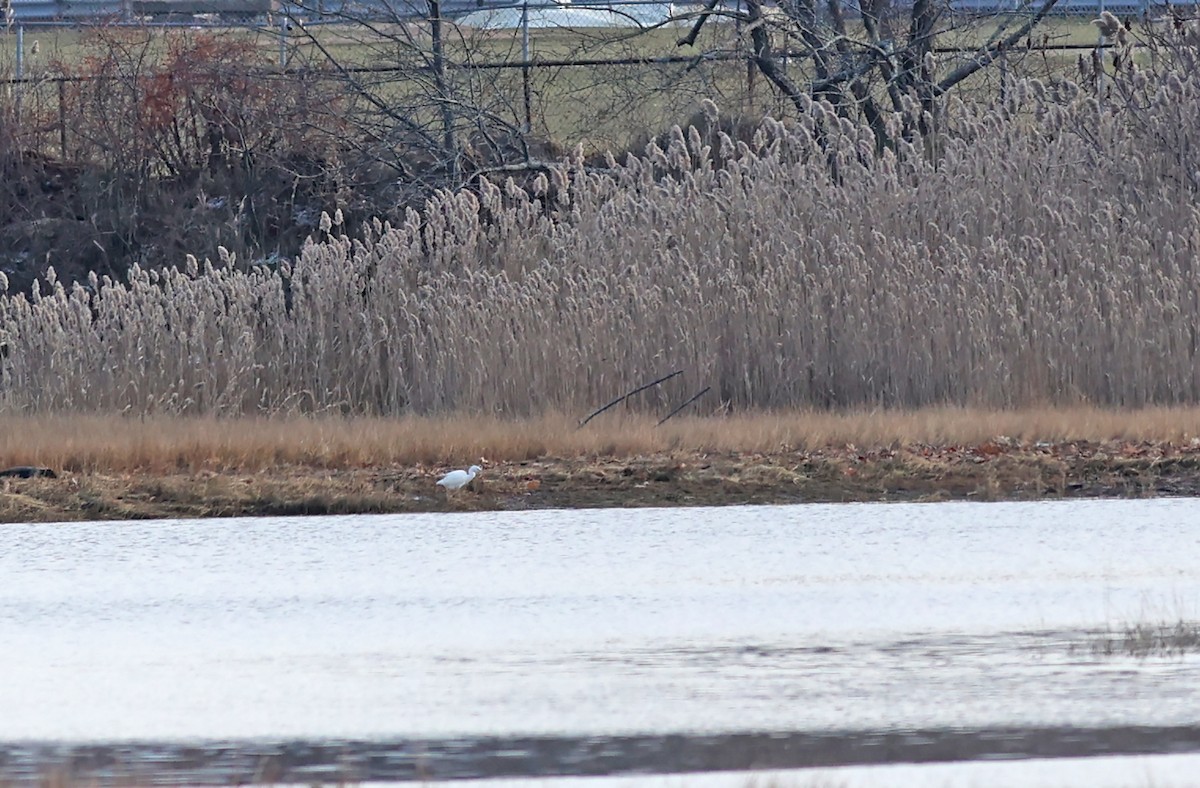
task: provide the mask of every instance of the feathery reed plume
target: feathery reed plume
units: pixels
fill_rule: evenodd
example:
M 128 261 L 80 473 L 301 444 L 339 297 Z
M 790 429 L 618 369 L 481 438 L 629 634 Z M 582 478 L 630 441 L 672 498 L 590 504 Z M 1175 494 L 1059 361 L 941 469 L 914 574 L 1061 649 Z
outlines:
M 1101 13 L 1099 18 L 1093 20 L 1092 24 L 1098 28 L 1101 34 L 1107 38 L 1113 38 L 1117 36 L 1122 28 L 1119 18 L 1110 12 L 1106 10 Z
M 334 231 L 339 217 L 321 216 L 323 234 L 287 265 L 238 271 L 227 251 L 219 268 L 188 259 L 183 270 L 133 270 L 125 283 L 100 276 L 88 287 L 49 280 L 28 296 L 0 296 L 0 330 L 6 343 L 0 409 L 24 412 L 239 414 L 314 413 L 384 415 L 470 411 L 511 415 L 580 411 L 670 369 L 686 369 L 729 409 L 1059 405 L 1166 406 L 1200 402 L 1200 272 L 1195 251 L 1200 242 L 1200 89 L 1194 71 L 1146 70 L 1135 112 L 1066 84 L 1019 83 L 1005 108 L 946 102 L 935 159 L 903 133 L 877 151 L 875 136 L 820 101 L 794 122 L 766 121 L 749 140 L 674 129 L 639 155 L 596 169 L 575 154 L 537 178 L 482 181 L 472 190 L 439 193 L 395 224 L 374 222 L 359 239 Z M 689 394 L 676 379 L 645 393 L 638 406 L 659 414 Z M 1134 90 L 1136 73 L 1114 74 L 1117 89 Z

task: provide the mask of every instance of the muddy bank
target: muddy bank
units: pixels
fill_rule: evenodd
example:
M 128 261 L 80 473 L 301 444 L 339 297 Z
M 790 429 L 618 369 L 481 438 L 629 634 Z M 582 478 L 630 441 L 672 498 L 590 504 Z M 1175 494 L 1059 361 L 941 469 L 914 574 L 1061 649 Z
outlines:
M 401 466 L 326 468 L 287 465 L 260 472 L 198 470 L 164 474 L 81 472 L 60 468 L 58 478 L 0 478 L 0 522 L 83 520 L 608 507 L 670 506 L 869 501 L 1016 500 L 1068 497 L 1128 497 L 1200 495 L 1200 445 L 1097 443 L 1024 444 L 996 441 L 973 446 L 912 446 L 864 451 L 851 446 L 828 450 L 769 454 L 677 452 L 635 457 L 544 458 L 528 462 L 491 463 L 469 487 L 448 495 L 434 483 L 445 467 Z

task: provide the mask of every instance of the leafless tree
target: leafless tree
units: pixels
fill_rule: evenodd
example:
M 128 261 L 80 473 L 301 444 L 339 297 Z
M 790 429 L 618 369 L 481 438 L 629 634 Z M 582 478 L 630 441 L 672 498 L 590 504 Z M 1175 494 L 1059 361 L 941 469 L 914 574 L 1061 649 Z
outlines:
M 514 72 L 487 66 L 498 60 L 512 62 L 512 57 L 484 31 L 454 25 L 443 13 L 441 0 L 375 0 L 368 4 L 345 3 L 332 10 L 319 0 L 304 0 L 291 25 L 295 58 L 289 65 L 293 71 L 315 73 L 340 80 L 347 100 L 334 121 L 354 129 L 342 142 L 357 151 L 364 164 L 362 175 L 395 183 L 400 202 L 427 194 L 431 189 L 455 185 L 480 168 L 536 160 L 519 101 L 513 90 Z
M 811 100 L 826 100 L 843 116 L 862 116 L 870 125 L 882 145 L 891 142 L 886 117 L 894 113 L 908 120 L 904 133 L 925 127 L 937 114 L 938 100 L 970 78 L 1023 48 L 1029 51 L 1032 33 L 1054 8 L 1058 0 L 1029 1 L 1014 11 L 980 15 L 954 14 L 947 0 L 914 0 L 909 4 L 894 6 L 886 0 L 866 0 L 852 9 L 844 0 L 781 0 L 776 7 L 761 0 L 744 0 L 731 8 L 721 5 L 721 0 L 709 0 L 679 44 L 691 46 L 704 26 L 716 17 L 738 21 L 749 42 L 749 60 L 784 97 L 802 111 Z M 939 64 L 939 44 L 948 40 L 960 54 L 944 66 Z M 789 63 L 798 61 L 805 64 L 800 74 L 788 70 Z
M 949 0 L 920 0 L 894 5 L 888 0 L 778 0 L 714 0 L 654 24 L 641 20 L 621 33 L 574 30 L 573 44 L 560 34 L 557 58 L 529 57 L 529 49 L 519 45 L 519 7 L 494 11 L 511 16 L 505 32 L 460 24 L 447 18 L 441 0 L 361 0 L 330 7 L 327 0 L 304 0 L 294 28 L 298 52 L 308 53 L 292 67 L 317 69 L 343 79 L 352 109 L 337 119 L 357 127 L 362 155 L 382 167 L 381 177 L 394 178 L 419 191 L 456 183 L 478 171 L 528 168 L 537 164 L 551 139 L 572 144 L 584 137 L 603 145 L 599 127 L 612 117 L 645 124 L 648 135 L 689 119 L 703 97 L 721 100 L 733 83 L 746 89 L 734 98 L 739 112 L 805 110 L 810 100 L 827 101 L 840 116 L 866 120 L 881 147 L 893 145 L 895 135 L 929 134 L 943 97 L 965 84 L 977 84 L 998 64 L 1002 75 L 1032 52 L 1035 30 L 1055 8 L 1057 0 L 1031 0 L 1005 13 L 969 14 L 952 11 Z M 565 114 L 561 105 L 571 103 L 576 122 L 568 132 L 537 120 L 549 101 L 559 119 Z M 757 75 L 783 103 L 755 102 Z M 645 43 L 664 40 L 664 32 L 676 46 L 675 54 Z M 660 111 L 653 120 L 642 112 L 648 105 Z M 739 82 L 729 77 L 740 67 L 745 75 Z

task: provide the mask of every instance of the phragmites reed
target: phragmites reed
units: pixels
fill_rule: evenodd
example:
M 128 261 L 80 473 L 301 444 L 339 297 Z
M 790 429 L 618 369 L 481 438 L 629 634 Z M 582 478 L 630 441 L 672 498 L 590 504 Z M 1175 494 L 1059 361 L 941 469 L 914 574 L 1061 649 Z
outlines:
M 339 217 L 322 217 L 320 237 L 289 263 L 246 273 L 189 260 L 183 271 L 133 270 L 127 283 L 98 279 L 66 289 L 52 276 L 30 296 L 0 297 L 0 407 L 14 411 L 231 414 L 254 412 L 432 413 L 459 410 L 506 414 L 578 412 L 673 369 L 685 370 L 683 389 L 650 393 L 655 409 L 710 384 L 714 401 L 736 408 L 1069 404 L 1128 405 L 1200 403 L 1200 209 L 1200 83 L 1193 69 L 1117 84 L 1131 99 L 1099 101 L 1070 82 L 1023 85 L 994 109 L 947 101 L 934 148 L 896 133 L 892 148 L 819 101 L 794 122 L 766 121 L 751 143 L 680 128 L 623 162 L 596 170 L 576 154 L 542 176 L 438 195 L 395 227 L 376 222 L 362 238 L 345 237 Z
M 1111 39 L 1117 37 L 1122 28 L 1122 24 L 1119 18 L 1109 11 L 1106 10 L 1101 13 L 1100 17 L 1092 21 L 1092 24 L 1097 27 L 1102 35 Z

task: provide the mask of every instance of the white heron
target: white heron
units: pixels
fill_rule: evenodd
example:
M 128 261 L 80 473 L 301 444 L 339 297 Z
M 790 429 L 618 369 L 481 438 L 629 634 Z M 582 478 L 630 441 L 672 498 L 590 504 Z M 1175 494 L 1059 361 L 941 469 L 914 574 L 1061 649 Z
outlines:
M 468 470 L 454 470 L 449 472 L 436 482 L 437 485 L 442 486 L 447 490 L 456 490 L 462 488 L 473 480 L 478 473 L 482 471 L 481 467 L 477 465 L 472 465 Z

